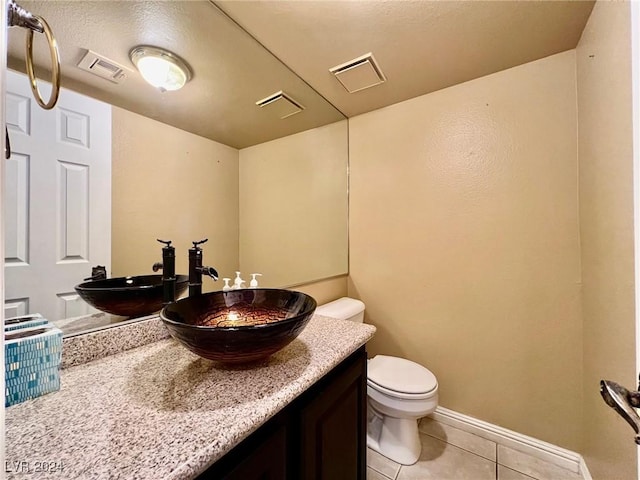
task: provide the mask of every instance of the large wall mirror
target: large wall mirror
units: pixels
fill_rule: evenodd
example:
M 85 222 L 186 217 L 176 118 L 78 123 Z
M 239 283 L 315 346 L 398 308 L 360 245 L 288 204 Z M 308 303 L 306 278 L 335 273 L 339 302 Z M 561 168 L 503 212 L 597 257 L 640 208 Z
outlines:
M 341 114 L 209 1 L 20 1 L 21 5 L 48 21 L 58 40 L 61 57 L 63 91 L 58 108 L 49 112 L 39 109 L 31 97 L 24 71 L 25 29 L 9 29 L 8 54 L 9 75 L 7 93 L 7 122 L 13 152 L 6 164 L 5 199 L 5 241 L 5 316 L 40 312 L 52 320 L 84 315 L 92 311 L 76 296 L 73 287 L 91 274 L 91 267 L 106 263 L 110 277 L 150 274 L 153 263 L 161 260 L 161 246 L 155 239 L 171 239 L 176 248 L 176 272 L 187 273 L 187 251 L 193 240 L 210 239 L 203 246 L 205 263 L 215 266 L 221 277 L 233 277 L 238 269 L 247 281 L 251 272 L 262 272 L 261 287 L 288 287 L 347 273 L 347 122 Z M 142 80 L 129 58 L 129 51 L 138 44 L 164 47 L 188 61 L 194 73 L 192 80 L 176 92 L 161 92 Z M 122 69 L 125 79 L 119 84 L 77 67 L 88 52 L 95 53 Z M 259 107 L 256 102 L 282 90 L 304 109 L 287 117 L 277 108 Z M 36 71 L 41 79 L 49 79 L 49 55 L 43 35 L 36 35 L 35 54 Z M 220 289 L 223 283 L 205 282 L 205 291 Z M 67 268 L 61 273 L 53 273 L 57 266 Z

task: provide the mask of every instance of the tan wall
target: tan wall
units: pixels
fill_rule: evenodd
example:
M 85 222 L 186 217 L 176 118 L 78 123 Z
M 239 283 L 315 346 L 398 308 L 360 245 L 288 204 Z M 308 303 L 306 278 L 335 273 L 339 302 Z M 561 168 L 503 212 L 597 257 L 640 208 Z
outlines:
M 580 444 L 582 358 L 580 298 L 580 255 L 578 235 L 575 52 L 569 51 L 350 119 L 350 261 L 349 294 L 366 302 L 366 320 L 379 328 L 369 347 L 370 354 L 383 353 L 402 356 L 426 365 L 439 379 L 442 406 L 575 450 Z
M 348 275 L 342 275 L 340 276 L 315 282 L 307 283 L 293 288 L 293 290 L 299 291 L 307 294 L 313 297 L 319 306 L 342 297 L 347 296 L 348 291 L 347 284 Z
M 260 284 L 264 286 L 288 286 L 347 273 L 348 264 L 347 187 L 348 141 L 348 125 L 345 119 L 339 122 L 240 150 L 240 267 L 247 279 L 250 272 L 259 272 L 263 274 Z
M 584 357 L 584 456 L 594 479 L 636 479 L 636 452 L 632 429 L 603 402 L 599 394 L 599 379 L 612 379 L 634 390 L 637 382 L 635 369 L 633 189 L 630 7 L 628 2 L 597 2 L 577 48 L 578 119 L 580 228 L 582 251 Z
M 116 107 L 113 109 L 112 244 L 112 276 L 150 274 L 152 264 L 161 260 L 161 246 L 155 239 L 171 239 L 176 247 L 176 272 L 188 274 L 188 251 L 192 241 L 206 238 L 210 240 L 203 246 L 204 264 L 216 267 L 221 275 L 238 269 L 238 150 Z M 221 288 L 221 284 L 205 279 L 204 291 Z

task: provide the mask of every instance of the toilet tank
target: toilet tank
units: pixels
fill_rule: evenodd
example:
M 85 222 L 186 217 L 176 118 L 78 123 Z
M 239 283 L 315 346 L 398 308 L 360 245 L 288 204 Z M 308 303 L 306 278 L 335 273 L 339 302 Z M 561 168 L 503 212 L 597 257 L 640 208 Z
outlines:
M 365 306 L 363 302 L 359 300 L 347 297 L 343 297 L 339 299 L 317 307 L 315 311 L 316 314 L 342 320 L 347 320 L 359 323 L 363 323 Z

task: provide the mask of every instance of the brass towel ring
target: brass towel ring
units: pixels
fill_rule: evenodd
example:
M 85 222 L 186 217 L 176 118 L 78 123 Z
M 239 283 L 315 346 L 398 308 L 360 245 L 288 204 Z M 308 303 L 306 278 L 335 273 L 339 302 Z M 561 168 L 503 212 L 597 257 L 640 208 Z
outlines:
M 60 59 L 56 40 L 50 27 L 46 21 L 41 17 L 33 15 L 38 20 L 42 26 L 48 43 L 52 64 L 51 79 L 52 89 L 49 101 L 45 103 L 38 88 L 37 81 L 34 70 L 33 57 L 33 30 L 29 29 L 27 33 L 26 42 L 26 66 L 32 92 L 38 104 L 44 109 L 48 110 L 53 108 L 56 104 L 58 99 L 60 88 Z

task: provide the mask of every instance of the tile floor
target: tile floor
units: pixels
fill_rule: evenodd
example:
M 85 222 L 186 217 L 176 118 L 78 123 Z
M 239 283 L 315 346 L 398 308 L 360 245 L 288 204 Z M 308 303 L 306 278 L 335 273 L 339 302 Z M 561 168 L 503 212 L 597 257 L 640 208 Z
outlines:
M 582 479 L 581 475 L 485 439 L 478 436 L 432 420 L 424 417 L 420 423 L 420 432 L 423 448 L 421 456 L 416 464 L 409 466 L 402 466 L 371 450 L 367 451 L 367 480 L 555 480 L 577 480 Z

